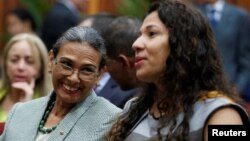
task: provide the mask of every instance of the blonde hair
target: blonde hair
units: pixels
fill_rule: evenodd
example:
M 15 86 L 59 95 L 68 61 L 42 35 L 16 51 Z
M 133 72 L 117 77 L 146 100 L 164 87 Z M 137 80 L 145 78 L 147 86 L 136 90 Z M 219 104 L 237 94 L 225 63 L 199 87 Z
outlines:
M 40 38 L 37 35 L 28 33 L 23 33 L 16 35 L 10 39 L 10 40 L 6 45 L 3 52 L 3 62 L 2 79 L 1 90 L 3 89 L 7 89 L 7 93 L 10 89 L 11 85 L 11 83 L 6 73 L 7 67 L 6 60 L 10 50 L 14 44 L 20 41 L 27 41 L 28 43 L 31 47 L 32 54 L 35 60 L 35 68 L 36 66 L 39 70 L 39 76 L 36 80 L 34 91 L 39 93 L 39 96 L 43 96 L 48 94 L 51 89 L 52 85 L 51 84 L 51 80 L 48 71 L 48 52 L 44 44 Z M 40 70 L 39 68 L 40 65 Z

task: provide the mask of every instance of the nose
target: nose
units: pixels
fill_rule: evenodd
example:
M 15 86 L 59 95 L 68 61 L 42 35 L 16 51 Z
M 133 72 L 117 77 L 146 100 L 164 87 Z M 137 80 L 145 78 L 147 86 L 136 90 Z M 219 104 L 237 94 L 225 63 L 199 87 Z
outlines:
M 142 47 L 144 46 L 143 43 L 143 41 L 142 37 L 138 37 L 134 42 L 132 46 L 132 49 L 136 52 L 144 48 Z
M 67 78 L 72 82 L 76 82 L 76 83 L 80 82 L 79 74 L 78 70 L 73 70 L 71 76 L 70 74 Z
M 18 62 L 17 66 L 19 70 L 24 70 L 27 66 L 26 62 L 24 62 L 26 61 L 22 59 Z

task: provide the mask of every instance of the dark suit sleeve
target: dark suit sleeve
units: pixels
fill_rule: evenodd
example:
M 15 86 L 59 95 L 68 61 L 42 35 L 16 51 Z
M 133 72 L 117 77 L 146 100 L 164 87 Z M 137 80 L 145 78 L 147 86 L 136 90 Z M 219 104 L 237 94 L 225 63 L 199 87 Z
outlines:
M 246 86 L 250 79 L 250 15 L 247 13 L 242 13 L 239 20 L 240 21 L 238 26 L 240 26 L 240 31 L 238 37 L 238 43 L 239 47 L 238 52 L 237 58 L 238 56 L 238 63 L 237 61 L 238 67 L 238 76 L 236 82 L 237 88 L 241 91 L 239 92 L 243 92 L 246 87 Z

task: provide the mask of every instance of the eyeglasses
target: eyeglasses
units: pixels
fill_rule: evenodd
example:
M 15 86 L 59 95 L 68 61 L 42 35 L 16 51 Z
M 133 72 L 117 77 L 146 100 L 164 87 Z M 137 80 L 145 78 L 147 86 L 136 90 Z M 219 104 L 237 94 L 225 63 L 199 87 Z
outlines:
M 61 73 L 68 76 L 73 74 L 76 71 L 78 72 L 78 77 L 83 81 L 90 81 L 92 80 L 100 74 L 94 69 L 94 68 L 90 66 L 86 66 L 84 67 L 80 70 L 76 69 L 76 70 L 72 67 L 71 68 L 71 64 L 70 62 L 65 60 L 66 61 L 62 60 L 58 61 L 56 57 L 54 60 L 54 61 L 56 65 L 58 65 L 59 68 Z

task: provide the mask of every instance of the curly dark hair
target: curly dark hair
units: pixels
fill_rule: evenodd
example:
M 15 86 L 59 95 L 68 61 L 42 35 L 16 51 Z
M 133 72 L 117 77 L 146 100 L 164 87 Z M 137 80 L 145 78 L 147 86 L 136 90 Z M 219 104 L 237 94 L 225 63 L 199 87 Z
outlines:
M 212 31 L 207 21 L 198 10 L 191 5 L 180 0 L 163 0 L 154 2 L 150 5 L 148 13 L 149 14 L 155 11 L 157 12 L 161 21 L 165 25 L 169 32 L 169 38 L 170 54 L 165 62 L 167 67 L 161 79 L 161 82 L 164 87 L 164 92 L 161 98 L 154 97 L 154 95 L 158 90 L 156 85 L 152 84 L 148 84 L 145 86 L 143 94 L 133 101 L 132 101 L 129 109 L 121 115 L 117 121 L 113 126 L 108 136 L 107 140 L 112 141 L 120 141 L 125 139 L 131 129 L 144 113 L 157 101 L 157 107 L 161 115 L 159 120 L 160 124 L 158 128 L 157 140 L 171 140 L 173 139 L 183 141 L 185 140 L 189 132 L 189 120 L 193 113 L 193 106 L 201 97 L 214 90 L 218 91 L 238 102 L 238 100 L 236 92 L 226 79 L 223 71 Z M 174 129 L 176 125 L 176 121 L 169 125 L 169 120 L 174 120 L 180 112 L 184 112 L 184 119 L 175 131 L 176 132 L 169 132 L 168 137 L 163 137 L 160 132 L 165 126 L 170 125 L 170 131 Z

